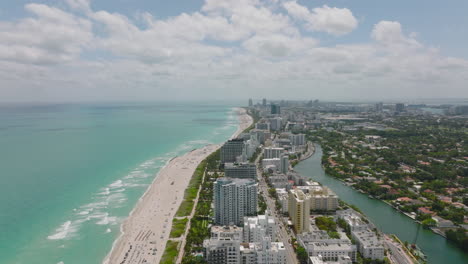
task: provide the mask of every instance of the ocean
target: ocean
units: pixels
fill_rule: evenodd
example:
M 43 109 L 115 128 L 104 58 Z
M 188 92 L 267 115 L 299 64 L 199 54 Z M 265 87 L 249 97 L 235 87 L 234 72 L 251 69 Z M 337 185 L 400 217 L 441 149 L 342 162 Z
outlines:
M 0 264 L 84 264 L 101 263 L 110 250 L 114 241 L 119 235 L 121 222 L 128 215 L 160 169 L 173 157 L 210 143 L 220 143 L 228 139 L 237 129 L 238 121 L 232 105 L 193 103 L 110 103 L 104 104 L 68 104 L 0 105 Z

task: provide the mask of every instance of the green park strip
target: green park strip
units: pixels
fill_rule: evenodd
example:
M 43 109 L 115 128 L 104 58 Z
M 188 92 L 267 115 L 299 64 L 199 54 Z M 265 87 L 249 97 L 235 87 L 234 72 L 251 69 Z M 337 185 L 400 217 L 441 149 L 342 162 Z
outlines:
M 170 238 L 177 238 L 181 236 L 185 231 L 187 225 L 188 219 L 186 218 L 178 219 L 174 218 L 172 225 L 172 228 L 170 234 Z
M 178 250 L 179 242 L 177 241 L 173 241 L 169 240 L 166 245 L 166 247 L 164 253 L 160 262 L 160 264 L 171 264 L 175 263 L 176 258 L 178 254 Z

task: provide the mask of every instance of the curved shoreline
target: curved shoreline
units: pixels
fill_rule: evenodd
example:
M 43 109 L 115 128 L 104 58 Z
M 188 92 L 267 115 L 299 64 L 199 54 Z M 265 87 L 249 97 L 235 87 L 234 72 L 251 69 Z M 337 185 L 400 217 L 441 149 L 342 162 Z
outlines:
M 184 192 L 198 164 L 210 154 L 219 148 L 221 144 L 215 145 L 211 144 L 198 149 L 192 150 L 181 156 L 172 158 L 166 164 L 157 174 L 152 182 L 120 227 L 120 234 L 113 243 L 111 250 L 103 261 L 104 264 L 125 263 L 138 263 L 145 260 L 149 263 L 158 263 L 162 256 L 172 225 L 172 220 L 183 199 Z M 238 128 L 231 138 L 238 136 L 245 129 L 250 126 L 253 121 L 251 117 L 246 113 L 245 109 L 240 108 L 236 108 L 239 122 Z

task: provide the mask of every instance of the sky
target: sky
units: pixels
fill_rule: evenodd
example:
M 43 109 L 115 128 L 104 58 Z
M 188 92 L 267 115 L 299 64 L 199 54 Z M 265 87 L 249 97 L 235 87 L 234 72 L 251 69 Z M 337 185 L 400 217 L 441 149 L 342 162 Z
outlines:
M 113 101 L 210 100 L 238 100 L 247 98 L 343 100 L 422 100 L 426 98 L 468 98 L 468 0 L 441 1 L 437 0 L 398 0 L 386 1 L 364 0 L 165 0 L 2 0 L 0 4 L 0 102 L 58 102 Z

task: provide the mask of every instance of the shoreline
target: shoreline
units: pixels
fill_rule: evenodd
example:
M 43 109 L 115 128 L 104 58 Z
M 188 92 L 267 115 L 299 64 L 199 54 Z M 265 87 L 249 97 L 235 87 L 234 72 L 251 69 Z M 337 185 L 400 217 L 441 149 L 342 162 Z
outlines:
M 176 212 L 183 200 L 185 191 L 194 172 L 199 163 L 204 160 L 207 156 L 216 151 L 223 144 L 210 144 L 198 149 L 191 150 L 181 156 L 172 157 L 157 174 L 128 216 L 122 223 L 120 227 L 120 234 L 114 242 L 110 251 L 103 261 L 104 264 L 125 263 L 145 263 L 144 260 L 148 263 L 159 263 L 165 248 Z M 235 108 L 236 113 L 239 121 L 238 128 L 230 138 L 231 139 L 237 136 L 250 126 L 253 121 L 244 108 Z

